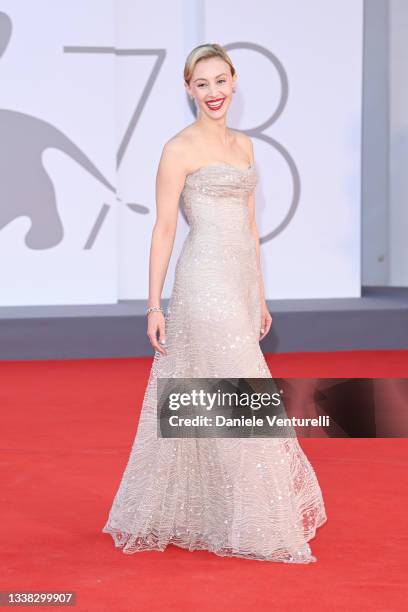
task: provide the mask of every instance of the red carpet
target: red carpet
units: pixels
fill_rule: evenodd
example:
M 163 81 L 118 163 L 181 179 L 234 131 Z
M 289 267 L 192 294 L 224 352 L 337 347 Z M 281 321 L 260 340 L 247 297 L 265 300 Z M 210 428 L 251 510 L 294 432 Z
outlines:
M 148 552 L 124 555 L 102 529 L 133 440 L 152 359 L 137 359 L 19 362 L 0 362 L 2 419 L 1 559 L 2 571 L 0 590 L 69 590 L 77 592 L 77 610 L 84 611 L 232 611 L 312 610 L 349 611 L 404 611 L 408 597 L 406 582 L 407 558 L 408 458 L 406 439 L 305 439 L 300 441 L 319 477 L 329 519 L 310 543 L 318 563 L 301 566 L 218 557 L 204 551 L 194 553 L 170 546 L 164 553 Z M 365 377 L 408 377 L 408 351 L 360 351 L 356 352 L 287 354 L 267 356 L 273 376 Z

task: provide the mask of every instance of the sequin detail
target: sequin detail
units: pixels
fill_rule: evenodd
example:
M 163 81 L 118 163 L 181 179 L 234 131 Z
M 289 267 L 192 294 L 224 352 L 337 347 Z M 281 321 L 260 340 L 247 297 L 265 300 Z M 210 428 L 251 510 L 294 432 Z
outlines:
M 103 532 L 111 534 L 116 546 L 127 554 L 148 550 L 164 551 L 169 543 L 190 550 L 204 549 L 221 556 L 234 556 L 257 560 L 291 563 L 309 563 L 315 561 L 308 542 L 327 518 L 321 491 L 316 475 L 296 438 L 284 439 L 158 439 L 156 433 L 156 403 L 157 377 L 272 377 L 259 344 L 261 316 L 259 279 L 255 242 L 248 223 L 248 196 L 258 183 L 254 165 L 245 170 L 224 164 L 204 166 L 187 176 L 182 194 L 182 201 L 190 229 L 176 264 L 174 285 L 165 317 L 167 354 L 155 353 L 144 397 L 137 433 Z

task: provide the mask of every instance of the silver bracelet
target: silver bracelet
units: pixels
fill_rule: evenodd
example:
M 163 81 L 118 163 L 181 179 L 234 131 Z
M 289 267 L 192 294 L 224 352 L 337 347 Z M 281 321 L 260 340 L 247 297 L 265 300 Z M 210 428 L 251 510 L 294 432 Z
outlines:
M 154 307 L 150 307 L 146 310 L 146 314 L 147 316 L 150 312 L 154 312 L 158 311 L 161 312 L 165 313 L 164 312 L 163 308 L 162 308 L 158 306 L 152 306 Z

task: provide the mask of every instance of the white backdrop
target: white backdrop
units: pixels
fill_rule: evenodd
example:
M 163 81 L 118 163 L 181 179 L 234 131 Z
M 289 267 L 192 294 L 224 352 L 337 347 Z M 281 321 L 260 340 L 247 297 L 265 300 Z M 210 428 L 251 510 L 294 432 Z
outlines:
M 66 47 L 103 45 L 113 47 L 115 34 L 113 5 L 110 0 L 88 0 L 84 2 L 69 2 L 2 0 L 0 4 L 1 41 L 3 46 L 9 41 L 0 59 L 2 136 L 1 153 L 0 295 L 2 305 L 100 303 L 114 302 L 117 298 L 117 227 L 111 209 L 115 202 L 114 186 L 115 180 L 114 85 L 114 53 L 70 52 Z M 95 225 L 104 211 L 109 212 L 94 241 Z
M 228 125 L 249 132 L 254 141 L 259 180 L 256 196 L 266 294 L 269 299 L 360 296 L 360 149 L 362 61 L 362 0 L 258 0 L 250 5 L 242 0 L 182 1 L 145 3 L 128 0 L 41 1 L 3 0 L 0 5 L 2 133 L 0 246 L 1 268 L 1 305 L 113 303 L 120 299 L 147 299 L 148 265 L 151 232 L 155 219 L 154 187 L 157 165 L 164 142 L 194 119 L 187 105 L 182 76 L 184 60 L 191 47 L 206 41 L 225 45 L 236 66 L 239 81 Z M 176 260 L 188 228 L 180 213 L 176 242 L 163 294 L 170 295 Z

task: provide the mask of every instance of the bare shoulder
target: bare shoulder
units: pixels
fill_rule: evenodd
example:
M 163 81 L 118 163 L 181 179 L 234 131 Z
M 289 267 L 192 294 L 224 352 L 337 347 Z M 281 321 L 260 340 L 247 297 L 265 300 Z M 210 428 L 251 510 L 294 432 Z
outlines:
M 189 126 L 178 132 L 165 142 L 162 152 L 161 161 L 160 163 L 171 164 L 177 165 L 180 170 L 187 170 L 190 157 L 191 157 L 191 147 L 194 129 Z
M 251 137 L 245 133 L 239 130 L 231 129 L 231 131 L 234 136 L 236 140 L 237 145 L 245 151 L 251 160 L 253 160 L 253 143 Z
M 179 132 L 166 141 L 163 147 L 162 157 L 171 158 L 178 158 L 182 157 L 185 153 L 185 136 L 180 132 Z

